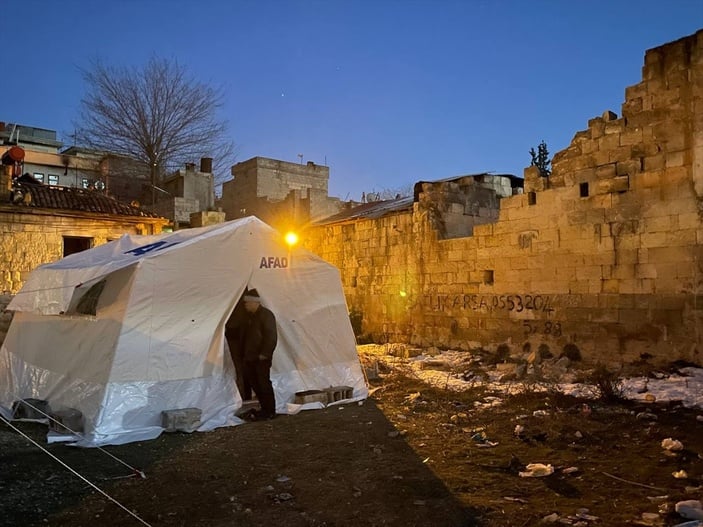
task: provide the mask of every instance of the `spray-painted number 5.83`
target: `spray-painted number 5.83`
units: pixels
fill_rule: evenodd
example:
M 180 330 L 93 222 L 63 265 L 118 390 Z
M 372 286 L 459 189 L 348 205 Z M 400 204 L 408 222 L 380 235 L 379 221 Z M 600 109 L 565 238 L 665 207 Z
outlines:
M 525 321 L 522 322 L 525 330 L 525 335 L 527 336 L 539 333 L 545 335 L 549 335 L 554 337 L 558 337 L 562 335 L 562 330 L 560 322 L 545 321 L 544 323 Z

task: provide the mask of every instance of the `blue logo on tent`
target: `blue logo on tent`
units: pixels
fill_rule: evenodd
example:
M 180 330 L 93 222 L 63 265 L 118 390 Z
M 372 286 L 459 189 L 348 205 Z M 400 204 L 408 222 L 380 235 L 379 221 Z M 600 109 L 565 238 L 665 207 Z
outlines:
M 172 246 L 176 245 L 181 242 L 175 242 L 159 241 L 153 243 L 142 246 L 125 252 L 124 254 L 132 254 L 136 256 L 141 256 L 150 252 L 159 251 Z

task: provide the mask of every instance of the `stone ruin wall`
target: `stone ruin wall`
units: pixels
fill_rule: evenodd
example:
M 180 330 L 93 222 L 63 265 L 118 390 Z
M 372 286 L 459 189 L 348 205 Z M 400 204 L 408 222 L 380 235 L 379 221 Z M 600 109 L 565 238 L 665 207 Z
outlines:
M 375 219 L 315 228 L 307 231 L 308 247 L 340 268 L 349 307 L 360 332 L 378 342 L 397 341 L 457 349 L 497 346 L 506 342 L 514 351 L 546 345 L 557 355 L 567 346 L 576 346 L 585 360 L 615 365 L 646 360 L 659 363 L 680 359 L 701 363 L 701 338 L 703 307 L 703 225 L 700 214 L 703 191 L 703 30 L 693 35 L 646 52 L 642 82 L 628 88 L 620 119 L 610 111 L 588 122 L 588 129 L 576 133 L 569 147 L 554 156 L 552 176 L 543 179 L 534 168 L 525 171 L 525 193 L 500 199 L 497 221 L 472 227 L 473 235 L 447 239 L 442 231 L 444 211 L 433 205 L 428 187 L 410 211 Z

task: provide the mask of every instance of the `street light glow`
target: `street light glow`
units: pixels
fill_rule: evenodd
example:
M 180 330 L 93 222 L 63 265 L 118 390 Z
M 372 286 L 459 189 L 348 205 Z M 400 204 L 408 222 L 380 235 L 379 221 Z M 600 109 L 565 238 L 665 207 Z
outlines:
M 285 236 L 284 238 L 286 242 L 289 246 L 292 246 L 298 243 L 299 239 L 297 234 L 295 232 L 289 231 Z

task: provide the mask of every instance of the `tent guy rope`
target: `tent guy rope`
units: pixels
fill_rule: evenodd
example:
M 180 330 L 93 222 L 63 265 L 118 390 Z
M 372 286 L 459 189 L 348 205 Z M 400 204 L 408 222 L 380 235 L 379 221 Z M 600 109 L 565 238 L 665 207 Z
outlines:
M 52 458 L 65 468 L 109 500 L 114 503 L 142 524 L 148 527 L 153 527 L 131 510 L 130 510 L 86 478 L 40 445 L 35 441 L 19 429 L 13 425 L 6 419 L 0 415 L 0 419 L 9 427 L 22 436 L 27 440 Z
M 18 401 L 31 408 L 38 413 L 45 416 L 46 418 L 64 428 L 70 432 L 75 436 L 81 438 L 85 437 L 81 433 L 73 430 L 64 424 L 58 421 L 51 416 L 15 394 L 12 392 L 16 399 Z M 132 475 L 136 475 L 146 480 L 146 476 L 144 472 L 132 466 L 101 447 L 97 446 L 97 449 L 119 463 L 132 470 Z

